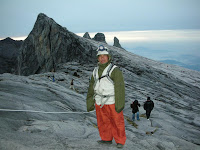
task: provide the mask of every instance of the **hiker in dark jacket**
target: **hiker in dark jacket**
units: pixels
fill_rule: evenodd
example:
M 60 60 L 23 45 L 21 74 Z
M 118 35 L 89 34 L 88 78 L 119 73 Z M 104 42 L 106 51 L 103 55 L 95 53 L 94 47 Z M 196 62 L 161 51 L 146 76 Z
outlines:
M 73 83 L 74 79 L 72 79 L 70 85 L 70 89 L 71 89 L 75 90 L 74 85 L 74 81 Z
M 146 110 L 146 116 L 149 121 L 150 114 L 154 107 L 154 102 L 149 98 L 151 97 L 147 97 L 147 100 L 144 104 L 144 110 Z
M 139 105 L 138 100 L 135 100 L 130 106 L 132 109 L 132 114 L 133 112 L 132 119 L 134 122 L 135 118 L 135 113 L 137 113 L 137 120 L 141 120 L 139 118 L 139 112 L 138 105 L 140 108 L 140 103 Z

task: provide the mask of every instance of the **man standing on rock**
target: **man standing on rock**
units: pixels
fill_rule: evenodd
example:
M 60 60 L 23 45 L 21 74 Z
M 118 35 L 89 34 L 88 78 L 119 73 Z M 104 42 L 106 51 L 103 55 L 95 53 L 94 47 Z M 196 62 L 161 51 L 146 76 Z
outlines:
M 147 101 L 145 101 L 144 106 L 144 110 L 146 110 L 146 116 L 149 121 L 149 119 L 150 115 L 152 110 L 153 110 L 154 106 L 154 102 L 149 98 L 151 97 L 147 97 Z
M 98 128 L 101 139 L 98 143 L 103 144 L 112 144 L 113 137 L 117 144 L 117 148 L 123 148 L 126 140 L 125 128 L 123 112 L 124 107 L 125 103 L 125 89 L 123 75 L 120 69 L 115 65 L 111 64 L 111 57 L 108 52 L 106 47 L 102 45 L 96 50 L 98 51 L 97 55 L 98 59 L 98 66 L 94 68 L 93 74 L 90 81 L 87 96 L 87 112 L 94 110 L 96 107 L 96 112 Z

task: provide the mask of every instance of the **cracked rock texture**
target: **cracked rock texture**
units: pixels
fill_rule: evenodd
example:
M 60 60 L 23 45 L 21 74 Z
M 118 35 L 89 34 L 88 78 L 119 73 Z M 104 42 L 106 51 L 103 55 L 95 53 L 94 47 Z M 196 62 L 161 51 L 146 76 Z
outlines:
M 200 150 L 200 144 L 200 72 L 195 71 L 155 61 L 139 56 L 117 47 L 108 45 L 103 42 L 96 41 L 78 36 L 57 24 L 50 18 L 43 14 L 39 14 L 33 29 L 22 45 L 19 58 L 19 71 L 20 75 L 5 73 L 0 75 L 0 150 L 29 150 L 42 149 L 46 150 L 53 149 L 59 150 L 100 149 L 105 149 L 112 150 L 116 149 L 116 143 L 107 146 L 103 145 L 99 145 L 96 141 L 100 139 L 98 132 L 95 112 L 86 113 L 86 96 L 90 78 L 93 70 L 97 63 L 96 56 L 96 50 L 98 45 L 102 44 L 108 47 L 113 59 L 113 63 L 120 67 L 124 76 L 126 92 L 126 99 L 124 112 L 125 120 L 125 125 L 127 140 L 124 149 L 131 150 L 142 150 L 146 149 L 153 150 Z M 140 121 L 131 122 L 132 113 L 130 105 L 136 98 L 142 106 L 139 109 L 140 113 Z M 155 106 L 151 114 L 150 120 L 145 119 L 145 112 L 142 105 L 149 95 L 154 102 Z M 75 90 L 69 89 L 72 78 L 74 81 Z M 54 75 L 55 83 L 51 80 Z

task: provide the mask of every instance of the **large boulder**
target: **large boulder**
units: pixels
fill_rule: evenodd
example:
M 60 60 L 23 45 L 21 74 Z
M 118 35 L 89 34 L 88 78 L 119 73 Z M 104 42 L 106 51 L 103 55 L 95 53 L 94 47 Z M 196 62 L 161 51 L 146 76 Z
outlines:
M 106 43 L 105 36 L 103 33 L 98 33 L 94 36 L 93 40 Z

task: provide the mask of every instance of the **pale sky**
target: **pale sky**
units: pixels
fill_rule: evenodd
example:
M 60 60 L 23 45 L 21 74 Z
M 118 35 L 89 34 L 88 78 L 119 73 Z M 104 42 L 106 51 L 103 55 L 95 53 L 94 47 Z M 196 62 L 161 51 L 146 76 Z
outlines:
M 51 18 L 52 18 L 59 24 L 74 33 L 97 32 L 127 31 L 158 30 L 191 29 L 200 29 L 200 0 L 31 0 L 0 0 L 0 38 L 27 36 L 31 31 L 39 13 L 44 13 Z

